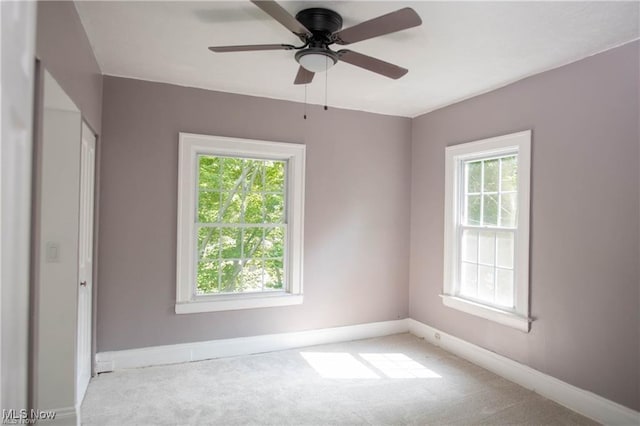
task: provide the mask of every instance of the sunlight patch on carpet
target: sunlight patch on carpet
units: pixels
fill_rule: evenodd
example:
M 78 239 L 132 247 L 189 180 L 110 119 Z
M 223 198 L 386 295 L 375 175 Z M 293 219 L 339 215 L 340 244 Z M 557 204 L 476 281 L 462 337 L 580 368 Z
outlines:
M 379 375 L 359 361 L 352 355 L 348 353 L 316 352 L 300 352 L 301 355 L 318 374 L 323 378 L 346 379 L 380 379 Z
M 441 378 L 442 376 L 418 363 L 406 355 L 401 353 L 364 353 L 358 355 L 389 378 Z
M 397 379 L 420 379 L 443 378 L 438 373 L 427 368 L 403 353 L 361 353 L 356 355 L 344 352 L 300 352 L 300 354 L 315 371 L 323 378 L 342 379 L 378 379 L 382 378 Z

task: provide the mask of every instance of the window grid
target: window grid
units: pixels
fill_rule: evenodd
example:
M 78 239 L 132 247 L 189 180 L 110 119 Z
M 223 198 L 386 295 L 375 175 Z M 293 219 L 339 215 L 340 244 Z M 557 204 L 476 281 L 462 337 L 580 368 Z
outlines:
M 287 165 L 285 161 L 220 156 L 212 155 L 197 155 L 197 162 L 196 184 L 195 235 L 196 252 L 198 255 L 195 260 L 195 270 L 198 271 L 198 264 L 203 261 L 202 256 L 203 252 L 206 248 L 206 243 L 202 248 L 196 247 L 199 245 L 198 236 L 199 230 L 203 228 L 212 228 L 212 234 L 216 229 L 218 235 L 217 260 L 218 264 L 217 285 L 217 294 L 231 294 L 236 292 L 224 292 L 222 283 L 223 262 L 241 262 L 240 276 L 243 272 L 248 261 L 259 261 L 261 266 L 260 281 L 261 285 L 259 290 L 245 291 L 243 293 L 271 291 L 278 291 L 286 288 L 286 277 L 284 273 L 285 253 L 280 257 L 265 256 L 263 249 L 260 257 L 255 258 L 251 256 L 259 247 L 263 246 L 266 238 L 267 229 L 283 228 L 282 242 L 287 242 L 286 209 L 286 196 L 285 185 L 287 173 Z M 263 164 L 258 168 L 262 185 L 260 191 L 250 191 L 261 195 L 261 209 L 262 223 L 245 223 L 247 190 L 252 188 L 257 173 L 253 173 L 249 182 L 246 181 L 247 175 L 247 161 L 259 161 Z M 214 189 L 200 187 L 200 161 L 201 157 L 210 157 L 220 161 L 217 185 Z M 219 205 L 217 216 L 217 222 L 199 222 L 200 192 L 217 192 Z M 240 257 L 223 258 L 223 244 L 222 237 L 224 228 L 240 229 Z M 265 261 L 282 261 L 282 273 L 285 280 L 282 284 L 283 288 L 265 289 Z M 266 162 L 278 162 L 283 163 L 282 191 L 266 191 L 266 173 L 265 166 Z M 233 190 L 225 190 L 223 183 L 225 157 L 242 160 L 242 172 L 235 182 Z M 224 193 L 229 194 L 228 203 L 232 203 L 233 195 L 240 185 L 241 197 L 239 223 L 230 223 L 222 222 L 225 210 L 229 206 L 222 204 Z M 267 195 L 283 195 L 283 207 L 280 218 L 281 223 L 266 223 L 266 211 Z M 261 228 L 261 242 L 245 257 L 245 233 L 247 228 Z M 201 292 L 196 284 L 194 290 L 196 296 L 211 293 Z M 205 260 L 211 264 L 213 260 Z
M 480 224 L 484 224 L 484 186 L 485 172 L 484 161 L 482 161 L 481 164 L 481 169 L 480 192 Z M 468 203 L 468 195 L 465 195 L 465 199 L 466 199 Z M 468 217 L 467 220 L 468 222 Z
M 501 158 L 499 159 L 498 160 L 498 206 L 497 223 L 498 225 L 502 224 L 501 218 L 502 216 L 501 208 L 502 202 L 502 177 L 503 159 Z M 497 254 L 497 245 L 496 247 L 496 256 Z
M 509 309 L 515 309 L 516 272 L 515 267 L 515 254 L 512 249 L 511 263 L 513 268 L 498 266 L 498 232 L 511 234 L 514 249 L 517 226 L 502 226 L 502 208 L 503 194 L 517 194 L 517 190 L 511 190 L 503 191 L 503 159 L 508 158 L 517 158 L 516 154 L 507 154 L 503 156 L 480 158 L 464 161 L 462 169 L 464 186 L 462 193 L 463 205 L 460 229 L 458 234 L 459 242 L 459 257 L 458 278 L 462 278 L 462 264 L 475 265 L 475 295 L 463 294 L 459 285 L 457 293 L 466 298 L 484 303 L 489 303 L 495 306 L 506 307 L 498 302 L 498 281 L 499 271 L 511 271 L 512 300 Z M 493 268 L 493 300 L 489 302 L 479 297 L 480 277 L 480 266 Z M 462 236 L 465 231 L 476 231 L 475 263 L 462 260 Z M 480 232 L 489 232 L 493 234 L 493 264 L 480 261 Z M 485 191 L 485 166 L 487 162 L 498 160 L 497 191 Z M 485 195 L 497 195 L 497 209 L 496 226 L 485 225 Z M 478 195 L 480 199 L 480 210 L 479 225 L 469 225 L 469 195 Z M 470 181 L 469 164 L 480 162 L 480 192 L 469 192 Z M 516 218 L 516 211 L 512 212 Z

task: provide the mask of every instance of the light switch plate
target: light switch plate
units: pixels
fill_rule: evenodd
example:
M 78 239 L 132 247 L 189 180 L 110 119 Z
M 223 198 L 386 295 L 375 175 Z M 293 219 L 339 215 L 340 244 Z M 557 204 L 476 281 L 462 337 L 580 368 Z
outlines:
M 60 248 L 58 242 L 46 242 L 45 258 L 47 263 L 60 263 Z

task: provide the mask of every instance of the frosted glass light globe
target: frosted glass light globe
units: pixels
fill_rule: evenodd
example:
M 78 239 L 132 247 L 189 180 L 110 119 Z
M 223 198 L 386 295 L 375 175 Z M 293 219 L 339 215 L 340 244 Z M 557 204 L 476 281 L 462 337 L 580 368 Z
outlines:
M 300 65 L 309 71 L 316 73 L 325 71 L 332 67 L 335 63 L 333 59 L 326 55 L 319 53 L 309 53 L 299 57 L 298 61 Z

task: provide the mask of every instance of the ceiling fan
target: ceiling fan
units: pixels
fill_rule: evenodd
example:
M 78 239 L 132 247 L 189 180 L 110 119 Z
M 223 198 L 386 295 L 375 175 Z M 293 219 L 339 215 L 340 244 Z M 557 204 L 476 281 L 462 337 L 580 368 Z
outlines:
M 306 84 L 312 81 L 315 73 L 325 71 L 339 61 L 348 63 L 393 79 L 397 79 L 405 75 L 409 70 L 382 60 L 346 49 L 335 51 L 328 47 L 333 44 L 346 45 L 414 27 L 423 23 L 418 15 L 412 8 L 405 8 L 389 13 L 342 30 L 343 19 L 339 14 L 331 10 L 323 8 L 310 8 L 300 11 L 294 17 L 274 0 L 251 0 L 251 2 L 299 37 L 303 44 L 297 47 L 289 44 L 272 44 L 225 46 L 213 46 L 208 48 L 214 52 L 232 52 L 278 50 L 296 50 L 295 59 L 300 65 L 294 84 Z

